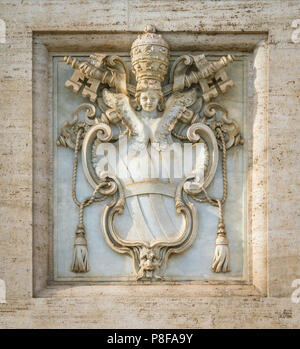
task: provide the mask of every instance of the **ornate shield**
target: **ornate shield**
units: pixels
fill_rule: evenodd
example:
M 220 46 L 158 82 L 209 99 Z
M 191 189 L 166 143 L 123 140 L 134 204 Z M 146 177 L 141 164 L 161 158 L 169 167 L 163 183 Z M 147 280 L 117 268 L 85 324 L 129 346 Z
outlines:
M 237 123 L 228 117 L 226 109 L 210 100 L 234 85 L 223 68 L 233 60 L 233 56 L 222 57 L 218 62 L 208 62 L 204 55 L 187 55 L 179 57 L 171 67 L 169 81 L 162 86 L 168 70 L 169 58 L 169 46 L 163 38 L 155 32 L 155 28 L 149 25 L 132 45 L 131 52 L 132 70 L 136 79 L 136 85 L 129 84 L 129 69 L 121 57 L 93 54 L 87 62 L 81 62 L 66 56 L 65 61 L 75 69 L 73 76 L 66 82 L 66 86 L 90 99 L 91 103 L 82 104 L 73 112 L 74 120 L 62 126 L 57 144 L 67 146 L 74 150 L 73 189 L 73 199 L 79 208 L 80 222 L 76 231 L 74 255 L 72 266 L 73 272 L 86 272 L 89 268 L 88 263 L 86 234 L 83 222 L 83 209 L 94 202 L 107 200 L 102 215 L 102 229 L 109 246 L 119 253 L 129 254 L 133 259 L 137 279 L 163 279 L 168 259 L 171 254 L 184 252 L 193 242 L 198 230 L 198 218 L 195 202 L 208 202 L 219 209 L 219 225 L 217 235 L 215 255 L 212 266 L 213 272 L 229 271 L 229 252 L 222 211 L 227 194 L 226 165 L 226 153 L 229 148 L 242 143 Z M 76 174 L 80 147 L 84 174 L 94 191 L 92 196 L 81 202 L 76 199 Z M 222 154 L 222 162 L 224 189 L 223 198 L 218 199 L 210 197 L 207 190 L 215 175 L 219 159 L 219 150 Z M 79 120 L 78 115 L 81 110 L 86 110 L 86 120 Z M 100 115 L 95 114 L 98 107 Z

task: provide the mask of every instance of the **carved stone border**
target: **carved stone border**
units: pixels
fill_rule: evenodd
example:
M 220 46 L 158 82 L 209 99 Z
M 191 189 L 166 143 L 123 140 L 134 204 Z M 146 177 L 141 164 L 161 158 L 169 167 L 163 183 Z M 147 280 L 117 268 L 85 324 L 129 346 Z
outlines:
M 199 295 L 248 295 L 267 294 L 267 154 L 267 108 L 268 88 L 267 84 L 268 66 L 268 46 L 265 34 L 218 34 L 213 36 L 191 33 L 162 33 L 171 46 L 172 51 L 177 49 L 204 51 L 223 51 L 235 49 L 240 52 L 248 52 L 253 53 L 253 66 L 255 74 L 249 81 L 254 81 L 254 86 L 248 86 L 250 99 L 247 118 L 249 122 L 249 128 L 255 136 L 248 135 L 249 162 L 248 167 L 248 234 L 248 259 L 250 266 L 250 285 L 236 285 L 232 282 L 226 284 L 215 282 L 189 282 L 182 285 L 178 284 L 173 286 L 179 290 L 183 287 L 187 293 L 196 291 Z M 34 33 L 33 58 L 33 188 L 33 289 L 35 297 L 71 297 L 63 285 L 55 285 L 51 282 L 52 268 L 52 241 L 51 237 L 52 227 L 52 174 L 51 170 L 53 142 L 53 136 L 48 133 L 52 128 L 52 91 L 48 89 L 52 83 L 51 68 L 51 58 L 54 52 L 70 52 L 79 51 L 82 55 L 86 49 L 93 51 L 128 51 L 132 40 L 136 33 L 102 33 L 76 34 Z M 89 284 L 88 293 L 116 292 L 113 285 L 109 286 L 101 284 L 93 285 Z M 151 292 L 158 295 L 167 284 L 157 287 L 149 285 L 145 286 L 138 286 L 137 291 L 143 294 Z M 82 283 L 72 284 L 72 295 L 77 296 L 81 295 Z M 201 47 L 195 47 L 195 38 L 201 42 Z M 126 292 L 126 286 L 124 286 L 120 292 Z

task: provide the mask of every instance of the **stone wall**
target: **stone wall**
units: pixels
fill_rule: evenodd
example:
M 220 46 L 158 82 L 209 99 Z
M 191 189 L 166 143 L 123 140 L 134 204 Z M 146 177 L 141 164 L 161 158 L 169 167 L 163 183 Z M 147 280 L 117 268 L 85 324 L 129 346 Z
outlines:
M 300 1 L 166 1 L 135 0 L 121 1 L 34 1 L 0 0 L 0 18 L 6 23 L 6 41 L 0 44 L 0 125 L 0 194 L 0 278 L 6 282 L 6 304 L 0 304 L 0 328 L 96 327 L 101 328 L 117 327 L 121 328 L 136 327 L 169 328 L 182 327 L 199 328 L 254 327 L 273 328 L 300 327 L 300 303 L 291 302 L 292 281 L 300 278 L 299 184 L 300 161 L 299 157 L 300 141 L 297 133 L 300 128 L 299 115 L 300 81 L 300 41 L 293 33 L 292 22 L 299 18 Z M 164 285 L 160 286 L 110 285 L 53 285 L 47 281 L 47 264 L 39 263 L 50 244 L 43 216 L 49 209 L 48 196 L 51 188 L 47 179 L 47 140 L 39 137 L 40 132 L 50 121 L 47 106 L 33 103 L 47 87 L 47 49 L 64 50 L 59 45 L 66 35 L 88 34 L 87 41 L 95 34 L 128 33 L 128 41 L 132 41 L 130 35 L 142 31 L 145 25 L 153 22 L 161 32 L 174 34 L 181 32 L 203 34 L 203 43 L 218 50 L 218 42 L 236 38 L 236 48 L 256 52 L 256 74 L 263 70 L 265 78 L 255 80 L 256 95 L 252 97 L 256 108 L 253 129 L 253 161 L 249 171 L 252 182 L 251 193 L 253 197 L 249 218 L 252 223 L 253 285 L 246 288 L 239 285 Z M 38 36 L 58 37 L 57 45 L 45 42 L 38 47 Z M 35 68 L 45 77 L 37 85 L 34 81 Z M 253 36 L 262 35 L 262 44 L 253 41 Z M 40 269 L 41 279 L 36 280 L 36 269 Z M 90 50 L 98 44 L 91 40 Z M 34 55 L 33 46 L 39 53 Z M 38 57 L 39 61 L 33 61 L 33 57 Z M 85 47 L 82 39 L 81 49 Z

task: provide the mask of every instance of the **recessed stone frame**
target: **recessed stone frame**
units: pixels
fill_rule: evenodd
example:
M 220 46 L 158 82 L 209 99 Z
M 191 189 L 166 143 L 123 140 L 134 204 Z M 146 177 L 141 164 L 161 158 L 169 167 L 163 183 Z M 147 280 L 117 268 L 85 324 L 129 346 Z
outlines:
M 65 297 L 88 296 L 100 294 L 113 294 L 117 296 L 158 296 L 167 290 L 175 295 L 222 296 L 235 296 L 267 295 L 267 120 L 268 82 L 268 46 L 267 35 L 263 33 L 223 34 L 214 33 L 162 32 L 163 36 L 169 43 L 172 51 L 201 51 L 207 54 L 233 52 L 249 54 L 248 80 L 248 94 L 247 127 L 249 131 L 245 137 L 248 143 L 248 203 L 247 252 L 248 276 L 244 283 L 207 281 L 203 282 L 167 283 L 151 285 L 139 285 L 127 283 L 85 283 L 81 282 L 60 284 L 53 282 L 53 242 L 52 175 L 53 151 L 52 122 L 53 118 L 52 103 L 52 57 L 60 53 L 88 54 L 92 52 L 129 52 L 132 41 L 136 38 L 137 32 L 107 33 L 72 33 L 49 32 L 45 33 L 33 33 L 33 197 L 33 292 L 35 297 Z

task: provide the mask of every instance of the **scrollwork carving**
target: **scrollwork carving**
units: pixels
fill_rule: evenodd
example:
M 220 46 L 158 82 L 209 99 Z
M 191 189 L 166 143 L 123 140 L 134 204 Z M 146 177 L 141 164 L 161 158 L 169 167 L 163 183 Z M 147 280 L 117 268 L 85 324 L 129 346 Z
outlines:
M 60 146 L 68 147 L 74 150 L 76 141 L 76 135 L 81 127 L 84 131 L 82 134 L 82 138 L 83 138 L 88 129 L 91 127 L 96 116 L 96 109 L 94 105 L 87 103 L 83 103 L 74 110 L 72 114 L 73 119 L 71 122 L 65 121 L 61 127 L 60 134 L 57 139 L 56 144 Z M 86 110 L 85 119 L 81 121 L 79 119 L 79 113 L 84 110 Z
M 133 258 L 137 279 L 142 280 L 163 279 L 164 272 L 166 267 L 169 256 L 173 253 L 180 253 L 187 249 L 193 242 L 197 234 L 198 213 L 194 205 L 188 200 L 186 195 L 183 191 L 183 185 L 186 179 L 179 183 L 174 196 L 176 211 L 184 217 L 185 225 L 177 238 L 171 241 L 165 241 L 143 242 L 138 240 L 134 241 L 127 241 L 123 239 L 117 234 L 113 223 L 115 214 L 119 215 L 124 213 L 125 195 L 122 185 L 116 177 L 112 177 L 118 187 L 118 197 L 104 207 L 102 219 L 102 226 L 107 243 L 116 251 L 120 253 L 126 253 L 132 256 Z
M 225 107 L 217 103 L 210 103 L 205 106 L 204 111 L 204 121 L 208 125 L 214 130 L 219 127 L 221 128 L 226 136 L 226 148 L 227 150 L 234 146 L 244 143 L 240 133 L 240 129 L 238 124 L 235 120 L 228 117 L 228 112 Z M 217 116 L 217 110 L 220 111 L 221 116 L 219 119 Z M 217 139 L 218 137 L 217 133 L 216 135 Z
M 102 229 L 108 245 L 117 252 L 128 254 L 132 257 L 137 280 L 153 281 L 163 279 L 169 256 L 186 250 L 192 245 L 197 234 L 198 224 L 197 209 L 190 199 L 200 202 L 208 202 L 219 209 L 219 227 L 212 270 L 216 272 L 228 272 L 229 250 L 223 220 L 223 206 L 227 196 L 226 150 L 243 143 L 238 123 L 229 117 L 226 108 L 219 104 L 209 101 L 233 86 L 233 81 L 229 79 L 224 68 L 234 61 L 234 56 L 228 55 L 215 62 L 208 61 L 203 54 L 195 56 L 187 54 L 177 58 L 171 68 L 169 83 L 162 87 L 167 74 L 169 61 L 169 45 L 156 31 L 154 26 L 148 26 L 143 33 L 132 44 L 131 53 L 132 70 L 136 79 L 136 86 L 129 84 L 129 70 L 123 58 L 94 53 L 85 63 L 69 57 L 65 57 L 65 62 L 73 67 L 74 73 L 65 86 L 97 103 L 102 115 L 96 118 L 96 109 L 94 105 L 86 103 L 75 109 L 72 121 L 63 123 L 56 145 L 67 146 L 75 151 L 74 164 L 77 164 L 78 151 L 81 147 L 82 165 L 85 176 L 94 191 L 92 196 L 77 204 L 80 208 L 80 223 L 78 227 L 78 243 L 75 247 L 76 255 L 74 272 L 87 272 L 87 266 L 78 268 L 87 257 L 87 247 L 83 222 L 83 208 L 95 201 L 109 200 L 102 211 Z M 185 144 L 191 145 L 191 152 L 198 145 L 203 145 L 199 159 L 200 163 L 191 161 L 187 171 L 177 179 L 167 171 L 167 178 L 163 178 L 158 169 L 153 150 L 162 158 L 172 149 L 174 153 L 173 167 L 181 163 Z M 162 236 L 153 234 L 147 215 L 151 216 L 151 208 L 162 230 L 167 216 L 178 215 L 183 219 L 183 227 Z M 134 231 L 134 238 L 124 237 L 116 227 L 115 222 L 116 217 L 124 215 L 126 206 L 131 213 L 133 222 L 137 218 L 140 230 L 144 225 L 144 232 Z M 222 199 L 211 198 L 207 191 L 215 176 L 219 159 L 219 148 L 222 153 L 222 162 L 224 186 L 224 194 Z M 117 168 L 122 167 L 121 173 L 114 167 L 111 159 L 105 157 L 105 153 L 101 147 L 108 143 L 118 159 Z M 162 197 L 168 198 L 174 205 L 173 211 L 163 205 Z M 155 180 L 148 174 L 145 159 L 151 168 L 156 174 Z M 80 122 L 78 115 L 81 110 L 86 110 L 86 119 Z M 101 170 L 104 159 L 109 170 Z M 73 179 L 76 178 L 77 165 L 73 168 Z M 119 134 L 113 136 L 115 127 L 119 127 Z M 204 175 L 200 177 L 200 168 Z M 99 86 L 106 86 L 100 91 Z M 72 198 L 77 201 L 75 193 Z

